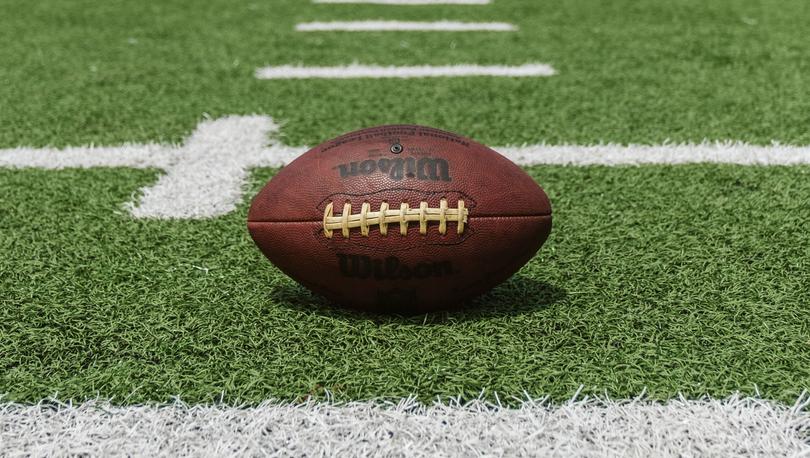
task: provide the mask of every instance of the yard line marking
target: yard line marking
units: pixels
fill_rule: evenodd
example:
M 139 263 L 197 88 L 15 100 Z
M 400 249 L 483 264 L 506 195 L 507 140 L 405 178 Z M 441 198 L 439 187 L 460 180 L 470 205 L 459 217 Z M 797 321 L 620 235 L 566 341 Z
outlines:
M 140 201 L 127 203 L 123 205 L 134 217 L 177 218 L 201 218 L 230 213 L 243 198 L 243 187 L 247 180 L 249 172 L 247 165 L 253 157 L 260 157 L 270 134 L 278 131 L 278 126 L 268 118 L 260 116 L 246 117 L 232 117 L 201 123 L 182 148 L 178 160 L 172 162 L 154 185 L 142 188 Z M 229 154 L 223 154 L 235 145 L 241 145 Z
M 449 32 L 482 31 L 504 32 L 517 31 L 518 27 L 512 24 L 499 22 L 482 23 L 449 21 L 423 22 L 393 21 L 376 20 L 374 21 L 345 21 L 300 23 L 295 26 L 296 31 L 304 32 L 327 31 L 349 31 L 353 32 L 364 31 L 380 31 L 385 32 L 390 31 L 394 32 L 405 31 L 434 31 Z
M 294 158 L 274 141 L 278 128 L 271 118 L 264 116 L 232 116 L 201 122 L 183 145 L 137 145 L 127 144 L 117 147 L 72 147 L 64 149 L 44 148 L 17 148 L 0 151 L 0 167 L 32 167 L 50 169 L 108 167 L 158 168 L 164 172 L 154 184 L 141 188 L 138 201 L 124 203 L 123 208 L 138 218 L 208 218 L 231 213 L 243 199 L 243 188 L 250 170 L 256 163 L 280 166 Z M 301 154 L 297 149 L 294 156 Z
M 265 402 L 257 406 L 236 407 L 218 404 L 153 404 L 122 406 L 99 400 L 73 404 L 48 400 L 38 404 L 0 403 L 0 444 L 20 455 L 63 454 L 104 455 L 116 450 L 116 454 L 146 456 L 227 455 L 281 455 L 332 456 L 407 455 L 417 457 L 465 455 L 459 450 L 471 450 L 482 456 L 683 456 L 810 456 L 808 397 L 803 393 L 792 406 L 757 398 L 745 398 L 735 395 L 723 400 L 707 399 L 687 400 L 682 397 L 660 402 L 637 400 L 610 401 L 597 399 L 571 400 L 558 405 L 549 403 L 547 398 L 525 401 L 514 409 L 478 400 L 463 404 L 453 400 L 424 405 L 411 398 L 386 403 L 369 401 L 342 403 L 308 401 L 303 403 Z
M 270 66 L 257 69 L 255 75 L 259 79 L 294 79 L 317 78 L 338 79 L 361 78 L 410 78 L 443 77 L 491 76 L 500 77 L 527 77 L 550 76 L 557 74 L 555 70 L 551 65 L 540 63 L 533 63 L 516 66 L 508 66 L 494 65 L 490 66 L 472 65 L 428 66 L 382 66 L 353 64 L 346 66 L 329 67 L 279 66 Z
M 810 164 L 810 146 L 800 146 L 782 145 L 775 142 L 769 146 L 753 145 L 736 141 L 705 142 L 694 144 L 628 145 L 605 144 L 599 145 L 533 145 L 494 147 L 494 149 L 519 165 L 568 165 L 583 166 L 598 165 L 613 166 L 666 164 L 670 165 L 704 163 L 747 165 L 795 165 Z
M 45 147 L 41 148 L 20 147 L 8 149 L 0 149 L 0 167 L 19 168 L 61 169 L 70 168 L 113 167 L 124 167 L 140 169 L 151 168 L 166 168 L 175 160 L 178 150 L 170 145 L 150 144 L 145 145 L 125 144 L 118 146 L 84 146 L 60 148 Z
M 320 4 L 372 4 L 395 5 L 481 5 L 486 5 L 490 3 L 490 0 L 313 0 L 313 3 Z
M 155 183 L 141 188 L 139 200 L 122 204 L 136 218 L 210 218 L 230 213 L 243 199 L 244 187 L 252 167 L 280 167 L 288 164 L 309 149 L 305 146 L 285 146 L 278 139 L 279 126 L 267 115 L 248 116 L 231 116 L 201 122 L 183 145 L 144 144 L 140 145 L 67 147 L 63 149 L 22 147 L 0 150 L 0 167 L 54 169 L 104 167 L 157 168 L 163 172 Z M 630 145 L 534 145 L 493 147 L 500 153 L 519 165 L 629 166 L 663 164 L 667 165 L 701 163 L 771 166 L 810 165 L 810 146 L 794 146 L 775 143 L 766 146 L 752 145 L 740 142 L 705 142 L 694 144 Z

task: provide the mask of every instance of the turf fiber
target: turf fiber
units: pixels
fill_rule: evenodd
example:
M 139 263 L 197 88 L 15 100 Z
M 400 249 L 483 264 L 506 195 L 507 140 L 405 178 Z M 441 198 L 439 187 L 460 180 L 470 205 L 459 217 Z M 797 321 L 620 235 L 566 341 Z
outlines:
M 804 29 L 810 14 L 810 4 L 804 0 L 770 0 L 578 1 L 498 0 L 485 7 L 389 7 L 377 5 L 319 5 L 300 0 L 127 2 L 2 0 L 3 6 L 14 13 L 0 16 L 0 81 L 0 146 L 106 144 L 123 142 L 180 141 L 197 123 L 202 113 L 213 115 L 263 113 L 284 121 L 287 144 L 313 144 L 351 130 L 381 123 L 420 123 L 463 133 L 487 144 L 637 142 L 729 140 L 810 144 L 810 67 Z M 380 65 L 519 64 L 538 61 L 552 64 L 560 74 L 550 78 L 453 78 L 418 80 L 344 80 L 264 81 L 253 78 L 254 69 L 267 65 L 345 65 L 355 62 Z M 521 27 L 517 33 L 295 33 L 298 21 L 392 19 L 392 11 L 399 20 L 505 21 Z
M 339 399 L 457 396 L 544 396 L 565 399 L 578 390 L 626 398 L 647 391 L 653 397 L 725 395 L 738 390 L 792 403 L 810 384 L 810 177 L 809 167 L 671 166 L 636 167 L 533 167 L 526 170 L 549 192 L 555 210 L 553 235 L 533 260 L 513 278 L 462 313 L 443 313 L 410 318 L 361 315 L 334 309 L 276 270 L 255 248 L 245 229 L 246 208 L 209 221 L 134 219 L 119 205 L 158 177 L 159 170 L 105 169 L 48 171 L 0 169 L 0 392 L 7 401 L 35 402 L 54 394 L 61 399 L 110 398 L 117 404 L 169 400 L 257 403 L 272 397 L 291 401 L 331 393 Z M 311 4 L 300 0 L 123 2 L 0 0 L 0 37 L 0 147 L 165 142 L 181 142 L 203 117 L 258 113 L 282 123 L 283 141 L 289 145 L 314 144 L 348 130 L 389 122 L 424 124 L 455 131 L 492 145 L 695 142 L 728 139 L 758 143 L 810 144 L 810 61 L 805 38 L 810 6 L 805 0 L 544 1 L 498 0 L 486 7 L 396 7 L 397 20 L 508 21 L 521 27 L 517 33 L 296 33 L 296 22 L 391 18 L 391 7 Z M 446 78 L 422 80 L 256 80 L 255 69 L 267 65 L 346 65 L 354 62 L 383 65 L 550 63 L 560 73 L 548 78 Z M 248 195 L 257 190 L 275 171 L 254 169 Z
M 0 386 L 12 400 L 34 401 L 56 393 L 61 398 L 103 397 L 122 402 L 164 401 L 179 394 L 187 401 L 259 402 L 269 397 L 294 400 L 331 391 L 339 400 L 417 395 L 426 400 L 438 396 L 477 397 L 482 390 L 502 397 L 547 394 L 563 400 L 584 384 L 584 392 L 633 397 L 645 389 L 654 397 L 667 398 L 676 394 L 724 396 L 738 389 L 792 402 L 810 379 L 810 290 L 810 234 L 805 227 L 810 215 L 810 168 L 709 166 L 606 167 L 535 167 L 527 170 L 548 189 L 556 210 L 554 234 L 531 264 L 468 311 L 403 318 L 361 315 L 335 310 L 291 281 L 262 258 L 245 231 L 245 206 L 225 217 L 204 221 L 140 221 L 114 209 L 153 173 L 133 170 L 0 171 L 1 219 L 0 287 L 3 293 L 0 315 Z M 254 173 L 254 190 L 273 173 L 265 168 Z

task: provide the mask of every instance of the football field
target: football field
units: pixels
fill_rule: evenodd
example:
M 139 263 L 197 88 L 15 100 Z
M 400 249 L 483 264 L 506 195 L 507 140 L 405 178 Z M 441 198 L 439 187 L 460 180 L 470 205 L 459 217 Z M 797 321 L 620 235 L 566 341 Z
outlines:
M 810 4 L 805 0 L 614 0 L 433 0 L 43 1 L 0 0 L 0 77 L 0 455 L 89 455 L 456 456 L 576 455 L 585 456 L 713 455 L 810 456 L 810 56 L 806 35 Z M 409 317 L 357 313 L 333 306 L 283 274 L 257 250 L 245 226 L 250 199 L 277 171 L 312 146 L 346 132 L 379 124 L 422 124 L 459 133 L 491 146 L 524 168 L 549 195 L 555 216 L 552 234 L 534 258 L 512 278 L 462 310 Z

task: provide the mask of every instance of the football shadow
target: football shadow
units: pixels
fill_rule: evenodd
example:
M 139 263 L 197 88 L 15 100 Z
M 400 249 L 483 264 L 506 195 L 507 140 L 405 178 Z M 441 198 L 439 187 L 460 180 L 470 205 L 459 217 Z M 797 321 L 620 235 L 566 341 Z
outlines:
M 435 325 L 445 323 L 513 316 L 532 313 L 564 301 L 568 295 L 565 290 L 545 282 L 518 273 L 489 292 L 460 306 L 425 314 L 410 315 L 405 311 L 386 313 L 374 313 L 331 303 L 325 298 L 310 291 L 294 282 L 287 282 L 274 288 L 272 293 L 274 301 L 280 305 L 305 313 L 315 313 L 333 318 L 352 320 L 371 320 L 379 324 L 390 323 Z

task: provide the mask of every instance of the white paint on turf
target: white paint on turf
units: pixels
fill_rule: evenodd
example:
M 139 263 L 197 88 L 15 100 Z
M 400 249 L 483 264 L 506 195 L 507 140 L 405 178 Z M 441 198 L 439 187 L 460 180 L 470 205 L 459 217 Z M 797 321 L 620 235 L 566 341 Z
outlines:
M 132 215 L 139 218 L 209 218 L 230 213 L 242 200 L 243 188 L 250 168 L 258 166 L 280 167 L 290 162 L 302 152 L 302 148 L 290 148 L 276 143 L 277 126 L 270 117 L 263 116 L 232 116 L 201 122 L 183 145 L 127 144 L 116 147 L 71 147 L 63 149 L 19 147 L 0 151 L 0 167 L 60 169 L 70 168 L 113 167 L 156 168 L 164 171 L 155 184 L 141 188 L 139 201 L 122 204 Z
M 144 145 L 128 144 L 117 146 L 85 146 L 61 148 L 38 148 L 20 147 L 9 149 L 0 149 L 0 167 L 15 168 L 31 168 L 54 169 L 103 167 L 156 168 L 166 169 L 172 162 L 177 161 L 179 150 L 169 145 L 151 144 Z
M 313 0 L 313 3 L 320 4 L 372 4 L 395 5 L 486 5 L 490 3 L 490 0 Z
M 284 146 L 278 139 L 279 127 L 269 116 L 233 116 L 201 122 L 183 145 L 129 144 L 115 147 L 99 146 L 71 147 L 62 149 L 21 147 L 0 150 L 0 167 L 53 169 L 103 167 L 157 168 L 164 172 L 154 184 L 140 189 L 140 199 L 123 205 L 134 216 L 140 218 L 209 218 L 229 213 L 243 200 L 243 189 L 250 169 L 257 167 L 279 167 L 290 163 L 309 148 Z M 737 142 L 705 142 L 695 144 L 630 145 L 537 145 L 493 147 L 519 165 L 564 165 L 583 166 L 594 165 L 617 166 L 660 164 L 715 163 L 745 165 L 810 165 L 810 146 L 792 146 L 775 143 L 767 146 L 753 145 Z
M 495 65 L 491 66 L 473 65 L 427 66 L 380 66 L 355 64 L 335 67 L 271 66 L 257 69 L 255 74 L 258 79 L 297 79 L 316 78 L 337 79 L 360 78 L 404 78 L 450 77 L 490 76 L 497 77 L 529 77 L 552 76 L 557 72 L 549 64 L 536 63 L 515 66 L 507 66 Z
M 93 401 L 76 405 L 47 402 L 40 405 L 0 404 L 0 443 L 5 453 L 22 456 L 57 456 L 78 455 L 101 456 L 399 456 L 424 457 L 447 456 L 613 456 L 636 457 L 663 456 L 810 456 L 810 415 L 806 409 L 810 401 L 805 394 L 791 407 L 762 400 L 733 396 L 725 400 L 696 400 L 674 399 L 662 404 L 646 401 L 574 400 L 554 407 L 544 400 L 524 402 L 519 408 L 505 408 L 479 401 L 462 405 L 452 402 L 426 406 L 407 398 L 394 405 L 369 402 L 284 404 L 267 402 L 257 407 L 236 407 L 186 404 L 122 406 Z
M 300 23 L 296 25 L 295 30 L 301 32 L 339 31 L 362 32 L 376 31 L 385 32 L 420 31 L 455 32 L 482 31 L 507 32 L 517 31 L 518 27 L 510 23 L 493 22 L 483 23 L 448 21 L 422 22 L 396 21 L 375 20 L 371 21 L 345 21 Z
M 696 144 L 626 145 L 607 144 L 597 145 L 533 145 L 494 147 L 493 148 L 519 165 L 536 165 L 540 164 L 585 166 L 594 165 L 616 166 L 633 165 L 711 163 L 746 165 L 797 165 L 810 164 L 810 146 L 792 146 L 775 143 L 765 146 L 747 144 L 743 142 L 732 141 L 710 142 L 706 141 Z
M 230 213 L 242 199 L 243 188 L 248 172 L 247 166 L 256 158 L 263 157 L 263 151 L 270 138 L 268 134 L 277 132 L 278 127 L 270 118 L 259 116 L 242 116 L 202 122 L 176 155 L 177 160 L 171 162 L 155 185 L 142 188 L 140 203 L 129 203 L 124 206 L 136 217 L 169 218 L 202 218 Z

